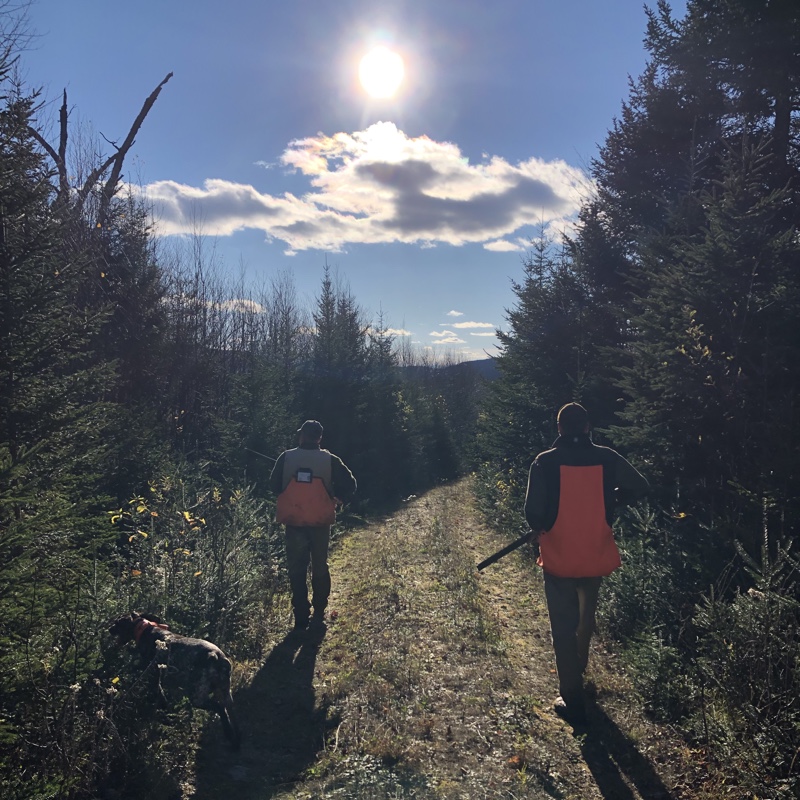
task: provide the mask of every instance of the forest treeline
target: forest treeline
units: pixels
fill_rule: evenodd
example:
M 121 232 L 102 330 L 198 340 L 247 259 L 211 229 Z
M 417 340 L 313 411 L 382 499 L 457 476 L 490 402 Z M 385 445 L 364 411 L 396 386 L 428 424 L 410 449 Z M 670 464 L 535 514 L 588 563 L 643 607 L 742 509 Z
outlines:
M 665 2 L 647 12 L 648 62 L 590 167 L 597 191 L 585 202 L 575 232 L 564 242 L 538 238 L 524 262 L 497 362 L 499 377 L 487 385 L 468 369 L 427 358 L 394 339 L 381 318 L 369 319 L 344 280 L 323 264 L 318 294 L 309 308 L 299 301 L 290 273 L 273 270 L 260 290 L 230 278 L 201 234 L 174 246 L 155 238 L 145 202 L 120 188 L 123 151 L 99 158 L 102 147 L 73 146 L 65 98 L 56 141 L 48 141 L 38 93 L 15 79 L 18 43 L 10 33 L 3 43 L 0 154 L 0 793 L 8 798 L 142 796 L 153 759 L 180 759 L 181 737 L 165 737 L 127 660 L 103 638 L 110 617 L 137 608 L 167 616 L 177 629 L 213 639 L 236 658 L 260 657 L 268 608 L 286 589 L 267 480 L 273 458 L 293 441 L 299 421 L 317 417 L 327 426 L 324 445 L 340 455 L 360 479 L 357 499 L 343 516 L 351 522 L 440 482 L 474 471 L 484 509 L 496 524 L 518 531 L 528 466 L 555 438 L 554 415 L 561 403 L 578 399 L 590 409 L 597 442 L 614 444 L 646 475 L 653 487 L 648 503 L 624 513 L 617 527 L 626 566 L 607 581 L 602 609 L 603 632 L 621 643 L 647 710 L 683 729 L 688 740 L 730 767 L 732 785 L 760 796 L 793 797 L 800 791 L 800 618 L 796 545 L 800 459 L 800 238 L 800 11 L 791 0 L 689 0 L 686 18 L 676 20 Z

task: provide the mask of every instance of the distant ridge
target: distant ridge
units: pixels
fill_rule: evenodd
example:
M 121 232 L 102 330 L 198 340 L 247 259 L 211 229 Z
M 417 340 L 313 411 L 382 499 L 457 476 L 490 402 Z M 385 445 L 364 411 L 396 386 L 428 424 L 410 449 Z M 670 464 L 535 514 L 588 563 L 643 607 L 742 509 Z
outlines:
M 496 359 L 492 358 L 481 359 L 445 365 L 446 366 L 415 365 L 407 366 L 403 368 L 409 375 L 426 374 L 432 369 L 446 373 L 452 373 L 456 374 L 467 373 L 473 373 L 484 379 L 491 381 L 499 377 L 499 371 L 496 364 Z
M 463 362 L 447 367 L 446 369 L 457 371 L 472 371 L 484 378 L 488 380 L 494 380 L 499 376 L 499 372 L 495 358 L 487 358 Z

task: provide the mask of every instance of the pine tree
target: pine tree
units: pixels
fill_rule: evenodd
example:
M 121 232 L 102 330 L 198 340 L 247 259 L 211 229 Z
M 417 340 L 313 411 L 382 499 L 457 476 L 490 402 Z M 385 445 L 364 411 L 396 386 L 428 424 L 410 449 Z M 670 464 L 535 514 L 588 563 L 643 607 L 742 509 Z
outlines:
M 680 509 L 710 523 L 729 525 L 729 536 L 746 536 L 752 548 L 757 546 L 765 502 L 774 518 L 790 526 L 798 521 L 798 508 L 787 480 L 798 474 L 796 398 L 800 380 L 796 365 L 800 350 L 790 331 L 800 302 L 797 268 L 800 252 L 793 229 L 785 225 L 786 192 L 766 190 L 764 173 L 775 158 L 762 148 L 746 142 L 727 154 L 719 181 L 712 189 L 687 197 L 676 212 L 675 229 L 653 237 L 643 252 L 641 278 L 648 291 L 639 297 L 640 312 L 632 320 L 639 336 L 630 349 L 631 359 L 621 386 L 631 399 L 622 417 L 629 425 L 615 434 L 649 462 L 660 484 L 674 487 L 680 477 Z
M 618 309 L 619 339 L 606 353 L 608 367 L 621 370 L 620 396 L 631 396 L 621 419 L 637 433 L 614 429 L 613 440 L 636 450 L 647 461 L 665 495 L 689 503 L 693 492 L 705 496 L 705 520 L 723 515 L 735 526 L 749 491 L 756 506 L 763 502 L 752 475 L 734 492 L 758 442 L 775 438 L 767 422 L 773 390 L 794 408 L 782 385 L 794 385 L 791 358 L 773 358 L 788 346 L 764 325 L 770 314 L 753 310 L 766 302 L 785 322 L 787 310 L 796 307 L 793 257 L 786 248 L 797 220 L 798 150 L 792 121 L 800 110 L 800 87 L 795 66 L 800 50 L 800 7 L 791 2 L 690 0 L 684 20 L 675 20 L 666 1 L 649 11 L 646 44 L 651 60 L 632 92 L 592 168 L 598 184 L 598 197 L 582 214 L 576 258 L 602 279 L 593 281 L 596 292 L 608 286 L 607 302 Z
M 93 313 L 80 302 L 85 278 L 85 257 L 68 243 L 69 214 L 53 212 L 54 187 L 30 127 L 35 99 L 12 87 L 0 106 L 0 588 L 0 713 L 4 728 L 0 752 L 0 762 L 38 763 L 37 776 L 23 791 L 51 793 L 67 752 L 73 752 L 69 731 L 52 724 L 71 701 L 62 688 L 91 663 L 94 645 L 74 637 L 78 618 L 93 611 L 91 603 L 85 610 L 79 603 L 92 560 L 110 545 L 105 516 L 104 480 L 111 468 L 113 451 L 108 436 L 115 408 L 103 399 L 113 379 L 113 369 L 98 357 L 103 314 Z M 14 782 L 0 784 L 4 796 L 14 796 Z M 95 572 L 102 581 L 102 565 Z
M 681 195 L 710 188 L 726 156 L 726 146 L 740 141 L 743 135 L 765 143 L 766 152 L 775 155 L 763 176 L 769 190 L 784 188 L 791 179 L 796 184 L 800 155 L 794 129 L 800 108 L 800 7 L 791 0 L 689 0 L 685 20 L 674 19 L 667 1 L 659 0 L 656 10 L 649 9 L 645 44 L 651 59 L 642 76 L 631 85 L 630 95 L 592 166 L 606 227 L 627 244 L 627 255 L 635 257 L 637 237 L 662 224 Z M 796 223 L 798 218 L 790 215 L 787 221 Z
M 413 462 L 402 400 L 402 387 L 394 336 L 388 332 L 381 312 L 376 323 L 368 332 L 367 357 L 367 380 L 365 402 L 363 461 L 369 477 L 361 481 L 369 489 L 371 498 L 378 506 L 410 494 L 415 488 L 414 475 L 419 465 Z
M 363 422 L 366 411 L 365 403 L 367 350 L 366 336 L 367 328 L 363 312 L 348 288 L 332 276 L 330 269 L 326 265 L 314 315 L 314 333 L 312 341 L 312 370 L 306 377 L 303 403 L 306 417 L 319 419 L 326 429 L 325 440 L 328 447 L 341 455 L 354 470 L 359 469 L 364 448 L 367 444 Z
M 525 281 L 513 285 L 518 302 L 508 313 L 509 331 L 498 333 L 503 350 L 497 360 L 500 377 L 491 385 L 480 419 L 479 437 L 480 449 L 489 466 L 488 484 L 494 481 L 510 513 L 521 508 L 530 462 L 537 453 L 550 446 L 556 435 L 555 420 L 557 410 L 566 402 L 581 401 L 590 408 L 595 425 L 602 426 L 611 421 L 614 409 L 612 375 L 607 368 L 604 350 L 618 341 L 617 322 L 599 288 L 589 280 L 590 273 L 582 268 L 587 262 L 576 243 L 557 248 L 545 239 L 539 239 L 525 265 Z

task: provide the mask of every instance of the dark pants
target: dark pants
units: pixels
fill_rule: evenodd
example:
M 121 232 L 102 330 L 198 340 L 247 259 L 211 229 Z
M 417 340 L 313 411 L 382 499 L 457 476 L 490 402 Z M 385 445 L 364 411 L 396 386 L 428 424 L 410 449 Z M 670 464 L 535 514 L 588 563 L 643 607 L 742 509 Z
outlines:
M 331 587 L 331 579 L 327 560 L 330 535 L 330 526 L 311 527 L 295 527 L 286 525 L 285 537 L 287 568 L 292 596 L 292 605 L 296 618 L 308 618 L 312 605 L 315 611 L 321 613 L 326 609 Z M 311 566 L 312 604 L 308 600 L 307 577 L 309 562 Z
M 584 707 L 583 686 L 583 675 L 588 663 L 590 639 L 595 629 L 595 614 L 602 578 L 564 578 L 551 575 L 544 572 L 544 584 L 552 635 L 561 696 L 568 707 L 580 711 Z

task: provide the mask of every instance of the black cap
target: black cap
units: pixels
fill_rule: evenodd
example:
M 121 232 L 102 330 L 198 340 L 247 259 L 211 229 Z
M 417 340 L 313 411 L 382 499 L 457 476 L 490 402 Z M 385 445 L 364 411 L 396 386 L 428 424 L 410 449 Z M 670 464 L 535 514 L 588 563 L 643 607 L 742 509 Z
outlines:
M 570 403 L 563 406 L 558 412 L 557 421 L 563 432 L 568 435 L 574 435 L 584 433 L 589 422 L 588 413 L 584 407 L 577 403 Z
M 320 422 L 313 420 L 306 420 L 297 431 L 298 434 L 302 434 L 310 439 L 317 440 L 321 438 L 323 434 L 323 427 Z

